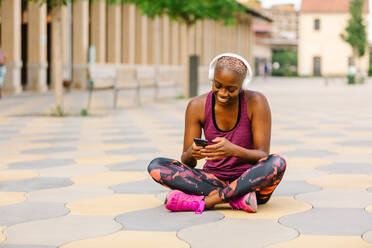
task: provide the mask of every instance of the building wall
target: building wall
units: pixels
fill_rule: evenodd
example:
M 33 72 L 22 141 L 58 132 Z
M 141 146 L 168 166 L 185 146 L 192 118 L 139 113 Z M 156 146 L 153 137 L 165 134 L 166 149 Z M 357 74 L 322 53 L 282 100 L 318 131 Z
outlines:
M 325 76 L 338 76 L 345 75 L 348 70 L 348 63 L 349 59 L 352 55 L 352 50 L 349 44 L 342 40 L 341 35 L 344 31 L 349 17 L 349 13 L 336 13 L 332 14 L 316 13 L 301 13 L 300 17 L 299 30 L 298 70 L 300 75 L 313 75 L 313 58 L 318 55 L 321 59 L 321 73 Z M 369 64 L 369 54 L 367 51 L 366 54 L 360 61 L 360 68 L 367 73 Z M 320 23 L 320 31 L 314 30 L 314 20 L 319 17 Z

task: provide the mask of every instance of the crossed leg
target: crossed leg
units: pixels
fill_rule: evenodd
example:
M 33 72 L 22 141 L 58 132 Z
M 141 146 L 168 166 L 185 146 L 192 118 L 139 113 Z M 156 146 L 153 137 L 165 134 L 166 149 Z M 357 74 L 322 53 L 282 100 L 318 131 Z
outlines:
M 231 183 L 221 180 L 212 174 L 199 169 L 192 168 L 176 160 L 165 158 L 157 158 L 152 161 L 148 168 L 149 173 L 154 180 L 163 185 L 171 189 L 176 189 L 188 194 L 201 195 L 205 196 L 206 207 L 210 208 L 219 203 L 228 201 L 231 199 L 242 196 L 252 191 L 256 191 L 257 201 L 258 204 L 264 204 L 269 200 L 273 192 L 283 177 L 286 166 L 285 160 L 279 155 L 273 154 L 259 161 L 245 172 L 238 178 Z

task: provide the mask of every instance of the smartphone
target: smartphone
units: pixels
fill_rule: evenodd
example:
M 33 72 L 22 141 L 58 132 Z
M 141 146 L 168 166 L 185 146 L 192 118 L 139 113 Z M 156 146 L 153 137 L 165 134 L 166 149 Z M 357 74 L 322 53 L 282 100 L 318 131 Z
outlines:
M 199 138 L 194 138 L 194 141 L 197 146 L 199 146 L 204 147 L 208 145 L 208 140 L 203 139 Z

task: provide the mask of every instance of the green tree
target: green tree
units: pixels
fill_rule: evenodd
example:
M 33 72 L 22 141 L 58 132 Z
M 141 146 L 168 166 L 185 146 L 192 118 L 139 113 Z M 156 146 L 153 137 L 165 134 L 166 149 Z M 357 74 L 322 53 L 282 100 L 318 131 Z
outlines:
M 278 51 L 273 51 L 272 60 L 272 64 L 276 63 L 280 66 L 277 68 L 273 68 L 272 73 L 272 75 L 277 76 L 297 76 L 297 52 L 292 50 L 276 50 Z
M 360 72 L 358 63 L 356 63 L 358 59 L 364 55 L 366 51 L 367 43 L 366 27 L 363 21 L 364 0 L 351 0 L 349 7 L 349 11 L 351 16 L 349 20 L 348 19 L 348 24 L 345 30 L 345 33 L 341 34 L 342 39 L 348 43 L 349 43 L 352 48 L 353 54 L 353 60 L 356 64 L 357 71 Z

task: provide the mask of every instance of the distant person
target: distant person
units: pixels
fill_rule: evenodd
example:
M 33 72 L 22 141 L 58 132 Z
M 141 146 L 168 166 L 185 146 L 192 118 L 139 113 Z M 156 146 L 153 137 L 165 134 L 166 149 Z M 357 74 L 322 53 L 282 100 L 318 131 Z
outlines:
M 264 68 L 264 78 L 267 78 L 269 75 L 269 67 L 267 63 L 265 63 Z
M 2 90 L 4 78 L 5 78 L 6 70 L 7 57 L 5 53 L 0 46 L 0 99 L 2 96 Z
M 270 154 L 271 124 L 271 112 L 266 97 L 261 93 L 246 89 L 249 82 L 247 71 L 249 64 L 244 58 L 234 54 L 222 54 L 213 59 L 210 65 L 209 77 L 212 82 L 212 88 L 210 92 L 191 99 L 187 107 L 185 119 L 184 143 L 181 161 L 167 158 L 156 158 L 148 166 L 149 173 L 154 180 L 172 190 L 166 197 L 165 206 L 170 211 L 194 211 L 201 214 L 205 209 L 212 209 L 216 204 L 228 202 L 232 209 L 239 209 L 249 212 L 257 212 L 257 204 L 263 204 L 268 202 L 273 192 L 283 177 L 286 166 L 286 162 L 280 155 Z M 195 169 L 197 161 L 205 157 L 207 161 L 202 169 Z M 194 138 L 201 138 L 202 130 L 207 141 L 204 145 Z

